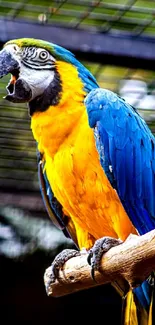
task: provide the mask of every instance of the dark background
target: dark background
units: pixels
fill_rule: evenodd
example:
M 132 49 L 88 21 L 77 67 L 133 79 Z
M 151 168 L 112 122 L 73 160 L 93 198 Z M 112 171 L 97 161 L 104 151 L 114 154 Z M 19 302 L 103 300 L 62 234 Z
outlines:
M 22 262 L 17 263 L 9 260 L 3 257 L 1 260 L 2 269 L 0 274 L 1 276 L 0 286 L 1 284 L 1 317 L 4 317 L 5 325 L 7 321 L 21 322 L 25 321 L 36 324 L 50 324 L 61 321 L 68 323 L 79 322 L 85 322 L 90 323 L 93 321 L 94 323 L 103 321 L 103 324 L 121 324 L 121 300 L 110 285 L 104 286 L 93 289 L 86 290 L 82 292 L 59 298 L 47 297 L 43 282 L 43 274 L 46 267 L 49 266 L 50 260 L 46 258 L 40 253 L 26 259 Z

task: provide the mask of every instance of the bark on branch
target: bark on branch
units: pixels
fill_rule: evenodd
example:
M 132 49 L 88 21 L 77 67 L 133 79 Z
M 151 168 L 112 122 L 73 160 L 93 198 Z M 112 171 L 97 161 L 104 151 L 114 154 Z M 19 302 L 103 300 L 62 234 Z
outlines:
M 155 230 L 154 230 L 142 236 L 130 235 L 124 243 L 118 246 L 111 248 L 102 258 L 100 271 L 103 273 L 96 272 L 95 274 L 96 284 L 92 279 L 90 273 L 90 267 L 87 262 L 87 254 L 73 258 L 67 261 L 63 267 L 63 270 L 59 270 L 59 281 L 57 280 L 51 284 L 47 288 L 47 284 L 50 280 L 50 267 L 45 271 L 44 282 L 49 296 L 57 297 L 62 296 L 98 285 L 109 283 L 117 281 L 123 290 L 127 283 L 132 287 L 134 287 L 139 284 L 150 275 L 150 274 L 155 268 Z

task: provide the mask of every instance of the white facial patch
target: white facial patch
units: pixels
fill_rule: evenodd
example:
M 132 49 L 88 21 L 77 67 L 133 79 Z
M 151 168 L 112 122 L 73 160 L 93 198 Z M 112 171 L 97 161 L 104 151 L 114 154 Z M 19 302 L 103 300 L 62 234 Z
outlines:
M 52 70 L 37 70 L 31 69 L 27 67 L 21 63 L 19 78 L 21 78 L 25 80 L 29 85 L 32 91 L 32 99 L 42 94 L 44 91 L 54 79 L 54 71 Z

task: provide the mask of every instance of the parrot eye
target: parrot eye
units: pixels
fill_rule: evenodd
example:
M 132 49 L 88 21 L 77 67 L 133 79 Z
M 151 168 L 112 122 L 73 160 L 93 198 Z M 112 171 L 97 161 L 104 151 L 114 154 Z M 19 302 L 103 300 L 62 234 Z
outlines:
M 18 47 L 15 45 L 14 44 L 13 48 L 16 53 L 18 51 Z
M 46 60 L 48 57 L 48 52 L 44 50 L 39 53 L 39 58 L 42 60 Z

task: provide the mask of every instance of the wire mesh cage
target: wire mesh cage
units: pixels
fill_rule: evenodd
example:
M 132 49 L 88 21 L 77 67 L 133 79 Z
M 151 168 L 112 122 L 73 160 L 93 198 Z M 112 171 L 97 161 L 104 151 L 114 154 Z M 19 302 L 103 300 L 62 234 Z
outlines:
M 31 0 L 28 1 L 25 0 L 21 1 L 1 1 L 0 6 L 0 15 L 9 19 L 25 19 L 38 22 L 44 24 L 56 24 L 66 26 L 70 28 L 83 28 L 104 33 L 111 32 L 111 31 L 118 32 L 123 31 L 135 35 L 139 35 L 143 33 L 145 35 L 154 35 L 155 31 L 155 23 L 154 19 L 155 9 L 155 4 L 154 0 L 114 0 L 74 0 L 39 1 Z
M 24 1 L 0 1 L 0 20 L 1 32 L 0 39 L 1 43 L 8 40 L 9 36 L 16 39 L 18 32 L 25 35 L 28 31 L 28 26 L 31 31 L 35 30 L 35 35 L 40 39 L 40 31 L 45 31 L 49 25 L 48 34 L 44 33 L 44 37 L 48 40 L 53 37 L 57 38 L 57 34 L 51 36 L 50 31 L 55 26 L 66 28 L 63 35 L 63 43 L 68 49 L 72 49 L 72 44 L 76 43 L 76 50 L 80 45 L 76 40 L 75 35 L 75 31 L 82 30 L 90 34 L 79 34 L 84 36 L 84 44 L 81 51 L 80 59 L 85 66 L 89 69 L 96 78 L 100 86 L 111 90 L 117 93 L 137 109 L 148 122 L 154 133 L 155 105 L 155 75 L 154 66 L 155 58 L 151 47 L 154 42 L 155 32 L 155 0 L 145 0 L 112 0 L 96 1 L 84 0 L 44 1 L 26 0 Z M 3 189 L 13 189 L 29 191 L 39 191 L 37 170 L 36 153 L 36 144 L 32 136 L 30 128 L 30 120 L 26 105 L 17 105 L 6 102 L 3 98 L 6 92 L 5 88 L 8 82 L 9 76 L 0 81 L 0 157 L 0 187 Z M 119 64 L 115 65 L 115 49 L 121 53 L 123 46 L 119 49 L 119 45 L 115 43 L 117 37 L 125 44 L 126 41 L 134 40 L 135 47 L 143 57 L 143 64 L 140 68 L 128 63 L 133 56 L 132 47 L 129 42 L 126 52 L 126 60 L 122 59 L 121 54 L 119 60 Z M 99 45 L 102 45 L 102 49 L 106 48 L 105 35 L 112 35 L 110 42 L 110 46 L 106 54 L 110 59 L 107 64 L 104 53 L 99 57 L 98 52 L 101 52 Z M 89 47 L 87 44 L 88 37 L 93 49 L 97 54 L 94 61 L 89 54 Z M 100 34 L 101 44 L 94 44 L 94 39 Z M 148 50 L 153 59 L 149 67 L 145 63 L 149 61 Z M 139 39 L 146 50 L 139 48 Z M 14 27 L 15 22 L 20 23 L 21 31 L 19 27 Z M 144 46 L 147 38 L 148 46 Z M 25 21 L 27 25 L 21 25 Z M 71 41 L 68 35 L 72 35 Z

